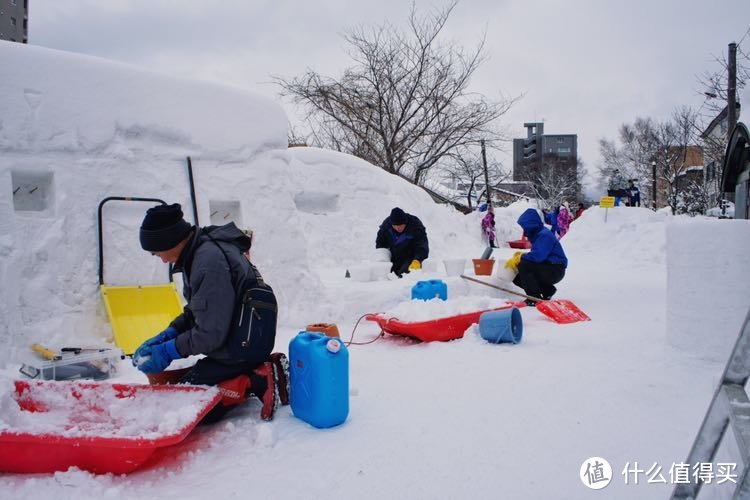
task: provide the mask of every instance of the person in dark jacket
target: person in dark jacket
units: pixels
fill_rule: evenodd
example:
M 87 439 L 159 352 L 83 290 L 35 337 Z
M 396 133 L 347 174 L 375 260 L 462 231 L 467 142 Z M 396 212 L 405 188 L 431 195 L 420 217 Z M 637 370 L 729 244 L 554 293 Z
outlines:
M 421 263 L 429 256 L 429 247 L 426 230 L 420 219 L 413 215 L 404 212 L 401 208 L 395 206 L 387 218 L 380 225 L 376 239 L 376 248 L 386 248 L 390 250 L 392 266 L 391 271 L 400 277 L 411 270 L 421 269 Z
M 513 281 L 518 286 L 524 289 L 526 295 L 543 299 L 550 299 L 556 292 L 555 284 L 563 279 L 568 262 L 568 260 L 558 239 L 544 224 L 537 211 L 529 208 L 519 217 L 518 222 L 532 245 L 531 251 L 522 255 L 517 267 L 518 273 Z M 527 305 L 536 305 L 534 300 L 526 299 Z
M 628 190 L 629 202 L 629 206 L 634 207 L 641 207 L 640 195 L 640 191 L 638 187 L 635 183 L 635 179 L 628 180 L 629 185 Z
M 251 244 L 250 238 L 233 223 L 222 226 L 196 227 L 185 221 L 179 204 L 155 206 L 147 211 L 140 229 L 140 242 L 143 249 L 173 265 L 173 271 L 183 274 L 183 294 L 187 302 L 182 314 L 175 318 L 164 331 L 145 341 L 133 354 L 133 364 L 146 375 L 163 372 L 173 360 L 199 354 L 206 355 L 188 369 L 175 370 L 178 383 L 219 386 L 224 399 L 205 417 L 204 422 L 216 421 L 237 405 L 246 401 L 248 395 L 256 395 L 262 401 L 261 419 L 271 420 L 279 401 L 288 404 L 288 362 L 282 353 L 271 353 L 275 342 L 276 316 L 276 300 L 271 287 L 266 284 L 257 269 L 246 256 Z

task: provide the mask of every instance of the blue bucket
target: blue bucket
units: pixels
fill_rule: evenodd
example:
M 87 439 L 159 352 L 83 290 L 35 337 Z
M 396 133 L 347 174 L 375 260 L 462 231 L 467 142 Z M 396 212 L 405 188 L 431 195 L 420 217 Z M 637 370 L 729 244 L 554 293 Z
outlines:
M 447 284 L 441 280 L 426 280 L 424 281 L 419 281 L 412 287 L 411 294 L 412 300 L 416 299 L 421 300 L 430 300 L 435 298 L 439 298 L 442 300 L 447 300 Z
M 480 316 L 479 325 L 480 334 L 482 338 L 491 343 L 511 343 L 516 344 L 521 341 L 523 328 L 521 314 L 518 308 L 512 307 L 513 308 L 485 312 Z

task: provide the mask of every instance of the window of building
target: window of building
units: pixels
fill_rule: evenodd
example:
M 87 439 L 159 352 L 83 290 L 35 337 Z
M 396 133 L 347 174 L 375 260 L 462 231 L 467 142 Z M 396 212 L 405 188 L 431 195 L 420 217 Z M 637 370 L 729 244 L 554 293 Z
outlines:
M 565 138 L 563 137 L 558 137 L 557 140 L 558 143 L 563 143 L 565 142 Z
M 569 147 L 562 147 L 557 149 L 558 154 L 570 154 L 571 152 L 571 148 Z
M 15 17 L 10 17 L 10 22 L 12 26 L 16 26 L 17 25 L 17 21 Z

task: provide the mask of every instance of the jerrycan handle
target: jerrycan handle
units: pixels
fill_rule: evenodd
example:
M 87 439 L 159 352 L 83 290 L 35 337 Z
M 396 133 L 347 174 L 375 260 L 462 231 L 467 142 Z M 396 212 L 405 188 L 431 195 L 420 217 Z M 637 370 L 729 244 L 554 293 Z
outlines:
M 297 341 L 305 344 L 309 344 L 317 340 L 322 336 L 318 332 L 300 331 L 297 336 Z

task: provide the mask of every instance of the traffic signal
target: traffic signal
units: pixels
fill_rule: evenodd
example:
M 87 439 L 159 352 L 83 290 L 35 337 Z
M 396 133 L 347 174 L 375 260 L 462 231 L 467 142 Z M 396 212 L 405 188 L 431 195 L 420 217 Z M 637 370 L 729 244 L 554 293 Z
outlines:
M 524 139 L 523 150 L 523 160 L 534 160 L 537 156 L 537 136 Z

